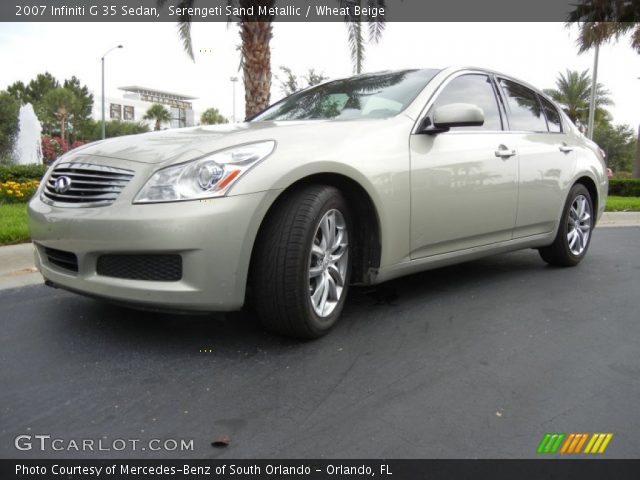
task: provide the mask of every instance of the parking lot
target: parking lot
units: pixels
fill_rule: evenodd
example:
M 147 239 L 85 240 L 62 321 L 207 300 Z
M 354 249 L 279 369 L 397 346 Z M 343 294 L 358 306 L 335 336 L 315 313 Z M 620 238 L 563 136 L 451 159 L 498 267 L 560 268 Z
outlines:
M 536 456 L 536 447 L 546 432 L 613 432 L 605 458 L 637 458 L 640 442 L 640 228 L 597 228 L 589 254 L 580 266 L 570 269 L 549 268 L 532 249 L 402 278 L 376 288 L 353 288 L 340 324 L 329 336 L 314 342 L 297 342 L 265 333 L 248 312 L 216 316 L 177 316 L 134 311 L 38 285 L 0 292 L 0 362 L 0 456 L 7 458 L 85 457 L 214 458 L 520 458 Z M 15 436 L 40 434 L 68 440 L 104 439 L 107 446 L 115 439 L 139 439 L 141 447 L 151 439 L 193 439 L 193 450 L 54 451 L 16 450 Z M 231 437 L 228 447 L 214 448 L 210 444 L 219 434 Z

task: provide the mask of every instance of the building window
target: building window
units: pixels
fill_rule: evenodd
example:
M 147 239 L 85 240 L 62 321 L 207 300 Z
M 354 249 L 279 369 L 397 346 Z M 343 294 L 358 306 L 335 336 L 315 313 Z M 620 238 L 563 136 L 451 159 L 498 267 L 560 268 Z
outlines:
M 135 117 L 134 114 L 134 107 L 132 106 L 125 105 L 123 108 L 123 119 L 126 121 L 133 121 Z
M 110 118 L 113 120 L 121 120 L 122 117 L 121 106 L 120 104 L 112 104 L 114 103 L 110 104 Z

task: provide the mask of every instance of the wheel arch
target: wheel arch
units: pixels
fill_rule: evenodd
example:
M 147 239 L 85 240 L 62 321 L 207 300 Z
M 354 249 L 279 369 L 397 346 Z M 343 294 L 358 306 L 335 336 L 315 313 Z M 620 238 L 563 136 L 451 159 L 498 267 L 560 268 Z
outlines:
M 599 206 L 600 198 L 599 200 L 598 189 L 594 180 L 590 176 L 583 175 L 576 179 L 573 183 L 573 185 L 580 184 L 584 186 L 588 191 L 591 197 L 593 205 L 593 211 L 594 227 L 597 221 L 597 214 Z
M 352 228 L 356 239 L 351 252 L 353 264 L 352 264 L 351 283 L 368 283 L 368 271 L 373 268 L 378 268 L 381 260 L 381 223 L 377 209 L 371 196 L 368 192 L 359 182 L 344 174 L 331 172 L 323 172 L 311 174 L 296 180 L 281 191 L 268 208 L 260 223 L 251 252 L 251 258 L 249 269 L 248 282 L 251 282 L 251 272 L 258 241 L 266 224 L 281 204 L 287 200 L 291 193 L 310 185 L 328 185 L 337 188 L 344 196 L 351 211 Z

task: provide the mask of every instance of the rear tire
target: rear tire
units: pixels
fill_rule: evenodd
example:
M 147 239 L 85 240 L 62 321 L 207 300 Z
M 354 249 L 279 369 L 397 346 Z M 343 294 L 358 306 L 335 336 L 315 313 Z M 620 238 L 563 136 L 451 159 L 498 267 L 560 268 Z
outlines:
M 341 313 L 347 295 L 350 271 L 349 241 L 351 230 L 351 220 L 346 202 L 340 191 L 330 185 L 309 186 L 293 191 L 280 200 L 273 213 L 267 219 L 258 237 L 253 259 L 251 279 L 254 305 L 262 323 L 269 330 L 289 336 L 306 339 L 317 338 L 326 334 L 336 323 Z
M 575 184 L 571 189 L 567 198 L 556 237 L 554 241 L 550 246 L 538 249 L 543 261 L 555 266 L 575 266 L 584 258 L 590 244 L 592 231 L 594 223 L 593 203 L 588 189 L 583 184 Z

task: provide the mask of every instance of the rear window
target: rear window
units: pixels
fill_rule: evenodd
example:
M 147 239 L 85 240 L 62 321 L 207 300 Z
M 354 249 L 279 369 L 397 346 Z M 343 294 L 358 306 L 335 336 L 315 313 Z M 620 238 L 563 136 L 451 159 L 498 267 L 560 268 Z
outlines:
M 547 121 L 548 128 L 550 132 L 555 133 L 562 133 L 562 124 L 560 118 L 559 112 L 553 104 L 543 97 L 539 97 L 542 104 Z
M 500 79 L 500 84 L 505 95 L 509 111 L 510 126 L 510 130 L 520 131 L 543 132 L 548 132 L 546 121 L 537 94 L 533 91 L 517 83 L 504 79 Z

